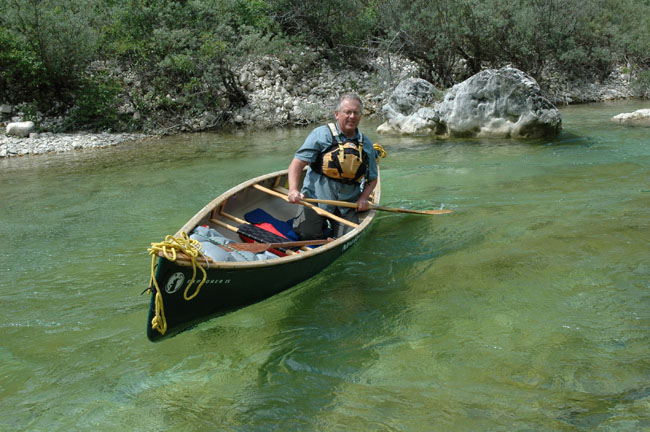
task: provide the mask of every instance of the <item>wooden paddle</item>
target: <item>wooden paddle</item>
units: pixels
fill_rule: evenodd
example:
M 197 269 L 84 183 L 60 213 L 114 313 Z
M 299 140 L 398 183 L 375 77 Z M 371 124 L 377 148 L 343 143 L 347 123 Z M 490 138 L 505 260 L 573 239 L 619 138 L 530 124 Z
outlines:
M 312 205 L 304 200 L 300 200 L 299 203 L 300 204 L 310 208 L 318 214 L 324 217 L 329 218 L 338 222 L 349 226 L 353 228 L 357 228 L 358 224 L 333 214 L 324 210 L 317 206 Z M 267 188 L 259 184 L 255 184 L 251 186 L 268 194 L 287 200 L 288 198 L 286 194 L 278 191 Z
M 413 210 L 397 208 L 386 207 L 370 204 L 370 209 L 375 210 L 392 212 L 403 213 L 417 214 L 430 215 L 436 215 L 452 213 L 452 210 L 448 209 L 436 210 Z M 319 203 L 344 207 L 357 208 L 357 204 L 352 202 L 320 199 L 304 198 L 304 201 L 312 203 Z
M 243 251 L 247 251 L 255 253 L 261 253 L 273 248 L 285 248 L 309 246 L 326 244 L 334 240 L 332 239 L 322 239 L 318 240 L 290 241 L 287 242 L 273 243 L 231 243 L 224 245 L 219 245 L 228 251 L 228 248 Z

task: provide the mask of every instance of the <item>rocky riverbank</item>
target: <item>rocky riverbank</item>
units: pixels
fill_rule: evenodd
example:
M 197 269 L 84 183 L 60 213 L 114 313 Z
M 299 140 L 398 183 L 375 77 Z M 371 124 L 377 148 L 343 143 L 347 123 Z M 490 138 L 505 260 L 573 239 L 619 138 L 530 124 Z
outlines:
M 129 134 L 125 133 L 113 134 L 105 133 L 93 134 L 89 133 L 63 134 L 47 133 L 34 134 L 30 137 L 23 138 L 0 135 L 0 158 L 16 156 L 37 155 L 49 153 L 57 153 L 84 149 L 109 147 L 126 141 L 142 139 L 148 136 L 144 134 Z
M 318 123 L 330 119 L 338 94 L 344 91 L 354 91 L 362 96 L 365 106 L 365 115 L 369 117 L 383 117 L 382 108 L 399 82 L 417 75 L 416 64 L 403 60 L 393 59 L 389 62 L 378 58 L 368 70 L 335 71 L 327 64 L 287 64 L 275 59 L 267 57 L 245 65 L 240 69 L 239 82 L 247 97 L 249 103 L 244 107 L 228 114 L 233 127 L 254 129 L 259 128 L 287 127 Z M 0 134 L 0 157 L 35 155 L 111 146 L 125 141 L 169 133 L 194 132 L 215 129 L 216 113 L 205 112 L 200 117 L 183 119 L 172 128 L 148 131 L 144 133 L 52 133 L 61 119 L 40 119 L 40 131 L 23 138 Z M 540 84 L 549 100 L 557 106 L 579 103 L 624 99 L 633 96 L 630 87 L 630 77 L 621 70 L 613 73 L 604 82 L 571 81 L 549 73 Z M 0 110 L 0 126 L 4 127 L 10 122 L 19 122 L 26 119 L 20 108 L 3 104 Z M 121 101 L 120 111 L 140 118 L 142 114 L 135 110 L 130 100 L 132 90 L 127 90 Z M 138 82 L 130 79 L 136 88 Z

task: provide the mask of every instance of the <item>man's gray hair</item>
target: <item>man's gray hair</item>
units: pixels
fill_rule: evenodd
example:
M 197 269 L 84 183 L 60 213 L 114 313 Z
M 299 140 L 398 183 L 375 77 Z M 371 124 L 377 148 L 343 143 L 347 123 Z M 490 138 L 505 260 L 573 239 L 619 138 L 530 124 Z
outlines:
M 363 114 L 363 102 L 361 98 L 358 94 L 354 93 L 346 93 L 342 95 L 341 95 L 338 101 L 335 111 L 339 112 L 341 108 L 342 102 L 347 99 L 348 100 L 355 100 L 359 102 L 360 106 L 360 114 Z

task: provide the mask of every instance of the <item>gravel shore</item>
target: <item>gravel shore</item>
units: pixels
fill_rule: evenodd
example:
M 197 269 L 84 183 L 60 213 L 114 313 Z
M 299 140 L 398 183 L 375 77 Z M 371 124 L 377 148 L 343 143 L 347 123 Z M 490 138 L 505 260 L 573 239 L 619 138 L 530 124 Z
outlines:
M 115 134 L 103 133 L 96 134 L 86 133 L 63 134 L 45 133 L 35 134 L 28 138 L 22 138 L 7 136 L 0 133 L 0 158 L 16 156 L 36 155 L 50 153 L 58 153 L 88 148 L 101 148 L 115 145 L 126 141 L 142 139 L 148 136 L 144 134 L 137 134 L 119 133 Z

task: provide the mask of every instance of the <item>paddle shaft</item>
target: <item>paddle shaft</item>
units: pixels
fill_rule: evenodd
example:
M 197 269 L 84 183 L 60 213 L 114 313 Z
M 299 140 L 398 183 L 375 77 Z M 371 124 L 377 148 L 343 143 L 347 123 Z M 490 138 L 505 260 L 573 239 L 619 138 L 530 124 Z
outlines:
M 310 203 L 306 200 L 302 200 L 298 203 L 309 208 L 310 208 L 318 214 L 324 217 L 329 218 L 338 222 L 349 226 L 356 229 L 359 225 L 355 223 L 343 218 L 326 211 L 323 209 Z M 268 194 L 287 200 L 287 195 L 265 187 L 258 184 L 254 184 L 253 187 Z
M 375 210 L 393 212 L 404 213 L 417 214 L 432 215 L 447 214 L 453 211 L 448 209 L 440 210 L 413 210 L 397 208 L 386 207 L 370 204 L 370 209 Z M 318 199 L 308 198 L 304 198 L 304 201 L 312 203 L 319 203 L 344 207 L 353 208 L 357 208 L 357 204 L 352 202 L 333 200 Z
M 231 243 L 223 245 L 219 245 L 223 248 L 228 248 L 238 250 L 248 251 L 258 253 L 260 253 L 270 249 L 279 248 L 285 248 L 309 246 L 320 245 L 326 244 L 332 241 L 332 239 L 321 239 L 317 240 L 292 241 L 275 243 Z

